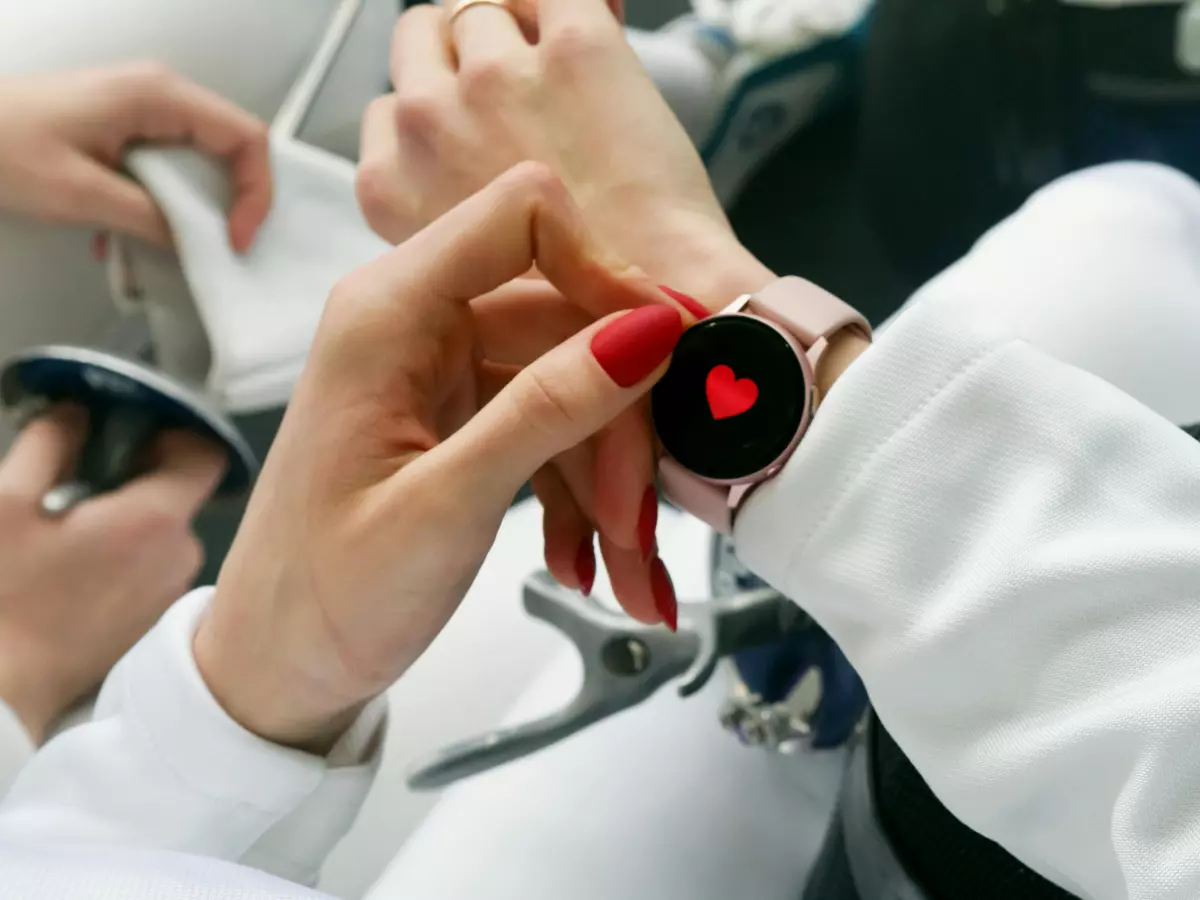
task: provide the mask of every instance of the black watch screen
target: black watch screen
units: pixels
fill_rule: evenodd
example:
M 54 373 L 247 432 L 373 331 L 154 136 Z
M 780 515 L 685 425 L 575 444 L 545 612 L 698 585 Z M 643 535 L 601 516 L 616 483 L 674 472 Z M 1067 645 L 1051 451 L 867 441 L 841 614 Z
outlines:
M 652 411 L 657 433 L 667 452 L 680 464 L 700 476 L 720 480 L 746 478 L 770 466 L 787 450 L 803 421 L 810 389 L 805 370 L 788 340 L 767 322 L 744 315 L 725 315 L 703 320 L 688 329 L 677 344 L 669 369 L 652 393 Z

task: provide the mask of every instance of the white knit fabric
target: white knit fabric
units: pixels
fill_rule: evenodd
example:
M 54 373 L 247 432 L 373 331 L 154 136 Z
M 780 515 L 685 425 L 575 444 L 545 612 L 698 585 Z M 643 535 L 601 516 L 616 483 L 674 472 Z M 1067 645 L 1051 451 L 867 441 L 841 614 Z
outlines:
M 248 732 L 228 717 L 206 689 L 191 653 L 193 631 L 211 596 L 211 589 L 201 589 L 182 598 L 110 674 L 96 704 L 92 721 L 60 734 L 43 747 L 19 775 L 0 807 L 0 845 L 55 842 L 112 844 L 188 852 L 256 867 L 301 883 L 315 883 L 321 862 L 351 825 L 371 783 L 381 752 L 378 736 L 386 711 L 386 699 L 374 701 L 325 759 L 274 745 Z
M 332 900 L 327 897 L 288 881 L 247 868 L 199 856 L 102 845 L 75 845 L 61 846 L 0 844 L 0 900 L 187 900 Z
M 36 749 L 24 725 L 11 709 L 0 698 L 0 797 L 4 796 L 17 774 L 28 762 Z

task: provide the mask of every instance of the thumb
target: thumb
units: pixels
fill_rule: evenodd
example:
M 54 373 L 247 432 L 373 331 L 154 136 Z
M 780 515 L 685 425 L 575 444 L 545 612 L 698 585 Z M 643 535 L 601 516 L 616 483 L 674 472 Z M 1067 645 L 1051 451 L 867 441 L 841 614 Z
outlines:
M 521 371 L 472 420 L 438 448 L 449 471 L 446 481 L 475 503 L 487 496 L 504 504 L 546 462 L 597 433 L 648 392 L 666 370 L 667 362 L 684 329 L 679 311 L 665 304 L 653 304 L 610 316 L 563 343 Z

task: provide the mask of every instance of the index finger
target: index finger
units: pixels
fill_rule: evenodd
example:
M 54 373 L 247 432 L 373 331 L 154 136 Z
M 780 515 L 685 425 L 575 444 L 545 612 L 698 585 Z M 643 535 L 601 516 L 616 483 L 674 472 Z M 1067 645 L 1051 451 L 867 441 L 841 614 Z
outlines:
M 273 192 L 268 133 L 266 124 L 223 97 L 171 72 L 153 66 L 132 68 L 125 77 L 131 79 L 138 135 L 150 140 L 188 143 L 204 153 L 222 159 L 227 163 L 234 188 L 234 199 L 228 215 L 230 241 L 237 252 L 248 250 L 271 207 Z
M 540 163 L 522 163 L 441 217 L 399 247 L 352 274 L 335 292 L 344 299 L 331 299 L 331 307 L 344 308 L 355 323 L 360 309 L 369 309 L 387 329 L 389 352 L 402 359 L 395 342 L 426 341 L 430 335 L 456 322 L 471 301 L 523 276 L 534 265 L 568 300 L 596 318 L 641 305 L 671 303 L 648 278 L 604 253 L 582 225 L 582 216 L 556 175 Z

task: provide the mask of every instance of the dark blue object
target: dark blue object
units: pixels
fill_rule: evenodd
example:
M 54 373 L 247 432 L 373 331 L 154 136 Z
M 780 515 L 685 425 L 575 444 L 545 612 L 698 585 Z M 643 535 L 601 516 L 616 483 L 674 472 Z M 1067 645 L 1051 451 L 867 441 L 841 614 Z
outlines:
M 145 448 L 160 431 L 178 429 L 191 431 L 226 449 L 229 458 L 228 471 L 217 492 L 224 495 L 242 494 L 250 488 L 258 471 L 258 461 L 232 422 L 198 395 L 142 364 L 93 349 L 51 345 L 27 351 L 10 360 L 0 375 L 0 395 L 6 407 L 15 408 L 30 402 L 73 402 L 89 410 L 89 436 L 81 456 L 79 477 L 102 491 L 117 487 L 139 473 Z

